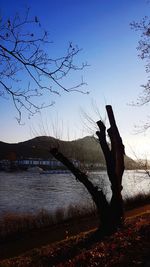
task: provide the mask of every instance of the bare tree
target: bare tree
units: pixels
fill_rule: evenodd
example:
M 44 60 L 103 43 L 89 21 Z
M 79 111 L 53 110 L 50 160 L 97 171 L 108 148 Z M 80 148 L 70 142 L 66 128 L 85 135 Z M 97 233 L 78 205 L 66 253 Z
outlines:
M 50 47 L 45 46 L 52 44 L 48 40 L 48 33 L 42 29 L 39 20 L 36 16 L 32 19 L 29 17 L 29 8 L 23 17 L 17 14 L 11 19 L 3 20 L 5 19 L 0 18 L 0 96 L 6 98 L 11 98 L 18 113 L 17 119 L 20 124 L 22 111 L 27 111 L 29 117 L 33 115 L 41 109 L 45 108 L 54 104 L 54 101 L 51 100 L 51 94 L 61 95 L 62 92 L 71 92 L 75 91 L 77 92 L 88 93 L 81 89 L 81 86 L 86 84 L 82 81 L 69 88 L 65 86 L 64 79 L 72 70 L 82 70 L 87 64 L 82 62 L 81 66 L 77 65 L 74 62 L 76 57 L 80 51 L 78 47 L 70 43 L 64 56 L 56 58 L 50 57 Z M 41 97 L 46 95 L 48 100 L 47 102 L 37 101 L 37 97 Z
M 96 133 L 105 158 L 107 169 L 108 176 L 111 184 L 112 196 L 110 204 L 108 202 L 105 195 L 102 190 L 99 190 L 97 186 L 95 186 L 89 179 L 87 174 L 78 168 L 65 156 L 60 152 L 58 147 L 52 148 L 50 152 L 55 158 L 61 162 L 73 173 L 77 180 L 81 182 L 85 186 L 92 198 L 97 208 L 98 213 L 100 220 L 101 225 L 101 229 L 104 234 L 108 234 L 115 231 L 122 225 L 124 217 L 123 206 L 123 202 L 121 193 L 122 189 L 122 178 L 124 170 L 124 148 L 115 120 L 112 108 L 111 106 L 106 106 L 107 113 L 110 123 L 110 127 L 107 131 L 110 139 L 111 145 L 111 149 L 106 140 L 106 128 L 104 124 L 101 120 L 97 122 L 99 129 Z
M 135 21 L 131 23 L 131 28 L 135 30 L 140 32 L 140 39 L 138 43 L 137 50 L 139 52 L 138 56 L 143 60 L 146 62 L 145 67 L 146 72 L 148 75 L 148 80 L 146 84 L 141 86 L 143 87 L 143 92 L 139 98 L 138 97 L 137 104 L 139 105 L 143 105 L 150 102 L 150 75 L 149 77 L 150 69 L 150 19 L 149 17 L 145 17 L 139 22 L 135 22 Z

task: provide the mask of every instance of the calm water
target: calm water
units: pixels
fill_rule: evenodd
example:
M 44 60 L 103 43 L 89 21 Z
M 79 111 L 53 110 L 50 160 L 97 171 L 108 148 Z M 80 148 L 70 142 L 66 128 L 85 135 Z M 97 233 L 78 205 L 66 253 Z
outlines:
M 0 213 L 2 214 L 8 212 L 36 212 L 43 209 L 53 212 L 58 208 L 66 208 L 71 205 L 82 206 L 89 206 L 93 204 L 86 190 L 83 185 L 76 180 L 73 175 L 69 174 L 48 174 L 44 175 L 27 172 L 14 173 L 10 173 L 0 172 Z M 126 171 L 123 177 L 123 197 L 130 196 L 134 195 L 140 192 L 148 192 L 150 188 L 150 179 L 144 172 Z M 106 193 L 109 200 L 111 195 L 109 182 L 105 171 L 100 172 L 91 172 L 89 175 L 91 180 L 100 188 Z

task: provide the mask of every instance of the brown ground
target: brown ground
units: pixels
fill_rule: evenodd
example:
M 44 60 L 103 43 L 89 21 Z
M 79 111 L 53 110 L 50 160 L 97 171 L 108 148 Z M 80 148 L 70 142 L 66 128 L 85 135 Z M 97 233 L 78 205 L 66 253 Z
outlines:
M 93 236 L 95 229 L 88 231 L 97 225 L 97 221 L 84 219 L 74 222 L 74 225 L 68 225 L 58 226 L 52 229 L 46 229 L 39 233 L 34 233 L 30 236 L 28 236 L 24 239 L 14 243 L 9 242 L 8 247 L 4 246 L 1 247 L 1 253 L 2 257 L 8 257 L 13 256 L 28 250 L 33 247 L 37 247 L 20 257 L 6 260 L 0 262 L 0 267 L 8 267 L 6 266 L 18 267 L 33 266 L 31 267 L 72 266 L 141 266 L 150 267 L 150 259 L 149 257 L 150 253 L 149 249 L 150 245 L 150 205 L 147 205 L 141 208 L 135 209 L 126 213 L 126 220 L 125 227 L 122 231 L 118 232 L 110 237 L 98 242 Z M 64 241 L 54 243 L 56 238 L 60 240 L 66 238 Z M 87 227 L 88 232 L 76 234 L 86 229 L 84 228 Z M 42 247 L 43 243 L 47 244 L 53 243 L 53 244 Z M 71 235 L 75 235 L 74 237 L 70 238 Z M 19 248 L 20 243 L 20 250 Z

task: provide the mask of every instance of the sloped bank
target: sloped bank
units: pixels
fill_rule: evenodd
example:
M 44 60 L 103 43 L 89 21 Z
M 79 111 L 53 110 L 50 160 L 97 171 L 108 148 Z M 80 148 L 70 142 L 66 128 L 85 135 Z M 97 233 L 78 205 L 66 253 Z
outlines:
M 150 229 L 150 205 L 146 205 L 146 206 L 139 208 L 133 210 L 126 213 L 127 219 L 123 230 L 100 242 L 95 240 L 91 242 L 91 237 L 96 229 L 86 232 L 82 233 L 70 238 L 69 235 L 70 233 L 66 231 L 66 236 L 64 241 L 59 242 L 39 248 L 34 249 L 20 257 L 12 259 L 2 260 L 0 264 L 0 267 L 5 267 L 9 266 L 16 267 L 34 266 L 38 267 L 53 266 L 100 266 L 96 265 L 100 260 L 102 266 L 148 266 L 146 265 L 139 265 L 144 263 L 144 260 L 148 261 L 150 236 L 149 237 Z M 114 264 L 122 264 L 120 265 L 113 265 L 113 261 L 117 263 Z M 87 224 L 87 221 L 83 221 L 83 225 Z M 123 265 L 123 264 L 131 263 L 131 265 Z M 136 265 L 136 260 L 138 263 Z M 92 265 L 87 265 L 90 263 Z M 38 242 L 38 235 L 37 240 Z M 12 246 L 13 249 L 13 243 Z

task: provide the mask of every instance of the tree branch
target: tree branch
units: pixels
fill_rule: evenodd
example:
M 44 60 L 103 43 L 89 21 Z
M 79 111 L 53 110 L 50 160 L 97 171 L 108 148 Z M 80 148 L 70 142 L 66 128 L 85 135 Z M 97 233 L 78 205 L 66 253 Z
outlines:
M 44 107 L 49 106 L 49 103 L 44 105 L 36 105 L 33 98 L 33 90 L 35 91 L 34 98 L 43 96 L 46 91 L 51 94 L 55 93 L 61 95 L 61 91 L 70 92 L 89 93 L 81 89 L 81 87 L 87 85 L 83 81 L 67 88 L 64 84 L 65 77 L 72 71 L 83 70 L 84 67 L 88 66 L 86 62 L 80 66 L 74 64 L 74 60 L 75 58 L 81 50 L 77 46 L 73 46 L 71 42 L 64 57 L 50 58 L 48 54 L 43 49 L 43 45 L 49 44 L 47 31 L 43 31 L 41 35 L 30 31 L 29 25 L 34 24 L 38 27 L 39 21 L 37 17 L 33 19 L 29 19 L 29 9 L 28 9 L 24 18 L 22 18 L 18 15 L 15 16 L 13 20 L 8 19 L 4 24 L 1 20 L 0 33 L 0 62 L 1 60 L 0 78 L 1 84 L 5 92 L 11 95 L 15 106 L 20 117 L 23 107 L 27 110 L 29 116 L 34 114 Z M 18 87 L 22 88 L 22 82 L 21 84 L 22 75 L 26 77 L 24 84 L 31 83 L 32 87 L 32 90 L 24 89 L 16 89 L 14 85 L 15 82 L 20 85 Z M 0 90 L 0 97 L 3 93 Z M 21 90 L 20 94 L 16 93 Z

